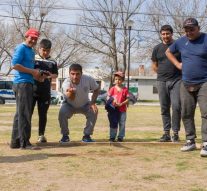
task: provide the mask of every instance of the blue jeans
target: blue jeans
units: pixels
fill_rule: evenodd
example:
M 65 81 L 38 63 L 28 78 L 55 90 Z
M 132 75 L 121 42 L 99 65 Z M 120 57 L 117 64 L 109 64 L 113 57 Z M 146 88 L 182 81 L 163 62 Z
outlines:
M 110 128 L 110 138 L 116 138 L 118 130 L 118 128 L 119 128 L 118 138 L 119 138 L 123 139 L 125 136 L 125 130 L 126 116 L 127 118 L 126 112 L 120 112 L 119 115 L 119 119 L 118 126 L 120 127 L 117 128 Z
M 201 125 L 201 132 L 202 140 L 203 142 L 207 142 L 207 82 L 203 83 L 197 91 L 191 92 L 188 91 L 182 81 L 180 90 L 181 100 L 182 114 L 181 112 L 182 119 L 184 126 L 187 140 L 194 139 L 196 138 L 196 134 L 195 121 L 194 119 L 195 115 L 195 111 L 197 103 L 198 102 L 200 109 L 202 122 Z
M 172 129 L 174 133 L 178 133 L 180 130 L 181 113 L 180 94 L 180 84 L 181 80 L 178 80 L 178 79 L 174 81 L 165 81 L 167 82 L 161 81 L 157 81 L 157 86 L 159 97 L 160 104 L 161 108 L 161 112 L 163 125 L 163 129 L 165 132 L 169 132 L 172 126 Z M 172 106 L 172 117 L 170 109 Z

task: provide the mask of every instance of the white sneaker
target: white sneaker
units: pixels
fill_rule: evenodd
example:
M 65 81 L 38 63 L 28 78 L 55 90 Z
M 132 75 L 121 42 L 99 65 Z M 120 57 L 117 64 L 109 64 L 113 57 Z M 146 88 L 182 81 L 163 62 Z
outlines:
M 188 139 L 186 143 L 181 149 L 182 152 L 191 151 L 196 149 L 196 146 L 195 141 L 189 140 Z
M 200 156 L 203 157 L 207 157 L 207 142 L 203 142 L 203 144 L 202 148 L 200 152 Z
M 37 142 L 40 143 L 46 143 L 47 141 L 46 137 L 43 135 L 39 136 L 39 137 Z

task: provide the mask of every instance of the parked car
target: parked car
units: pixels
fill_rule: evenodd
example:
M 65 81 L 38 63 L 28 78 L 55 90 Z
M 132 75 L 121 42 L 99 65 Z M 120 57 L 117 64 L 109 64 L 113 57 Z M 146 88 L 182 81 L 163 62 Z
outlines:
M 101 90 L 97 98 L 96 103 L 98 105 L 105 105 L 107 97 L 107 92 L 105 90 Z M 132 105 L 136 103 L 137 101 L 137 97 L 133 94 L 130 92 L 129 93 L 129 105 Z
M 51 104 L 53 105 L 62 104 L 63 100 L 64 102 L 64 97 L 62 93 L 54 90 L 51 90 Z
M 12 83 L 13 85 L 12 81 L 8 80 L 0 80 L 0 104 L 5 104 L 7 102 L 15 102 L 15 95 L 12 89 Z

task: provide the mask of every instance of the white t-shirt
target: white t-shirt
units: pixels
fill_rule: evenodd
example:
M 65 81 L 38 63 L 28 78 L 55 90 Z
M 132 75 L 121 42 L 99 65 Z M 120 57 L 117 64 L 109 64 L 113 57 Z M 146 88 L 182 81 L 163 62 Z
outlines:
M 95 80 L 91 77 L 83 74 L 81 77 L 80 81 L 78 85 L 73 84 L 72 86 L 75 88 L 76 88 L 75 98 L 74 100 L 70 100 L 66 95 L 65 98 L 69 104 L 76 108 L 77 108 L 81 107 L 85 105 L 89 102 L 90 102 L 89 97 L 89 93 L 91 89 L 93 91 L 99 88 L 99 86 Z M 71 82 L 70 78 L 66 78 L 68 79 L 65 79 L 62 85 L 63 93 L 65 95 L 66 91 L 70 87 Z

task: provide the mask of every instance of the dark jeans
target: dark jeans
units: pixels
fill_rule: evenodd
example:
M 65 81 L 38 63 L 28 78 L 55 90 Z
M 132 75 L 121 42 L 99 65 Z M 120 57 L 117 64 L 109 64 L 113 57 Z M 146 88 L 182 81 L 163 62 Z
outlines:
M 39 136 L 41 135 L 44 135 L 47 121 L 47 114 L 50 104 L 50 97 L 46 98 L 40 97 L 42 96 L 38 97 L 34 96 L 33 98 L 33 102 L 32 113 L 33 113 L 35 105 L 36 105 L 36 101 L 37 102 L 37 106 L 39 119 L 39 132 L 38 130 Z
M 186 138 L 188 140 L 197 138 L 196 137 L 196 131 L 194 118 L 195 114 L 195 111 L 197 103 L 199 104 L 201 115 L 202 122 L 201 127 L 202 142 L 207 142 L 207 82 L 203 83 L 197 91 L 191 92 L 188 91 L 182 81 L 180 91 L 181 99 L 182 115 L 181 113 L 183 123 L 185 128 Z
M 33 85 L 30 83 L 20 83 L 18 84 L 14 84 L 13 86 L 13 90 L 15 94 L 16 100 L 16 112 L 14 117 L 12 133 L 11 144 L 16 145 L 20 144 L 21 147 L 25 146 L 28 143 L 31 136 L 31 119 L 32 111 L 33 91 Z
M 176 80 L 174 81 L 167 81 L 165 82 L 161 81 L 157 81 L 157 86 L 159 97 L 160 104 L 161 108 L 161 112 L 163 125 L 163 129 L 165 132 L 169 132 L 172 126 L 172 129 L 174 133 L 178 133 L 180 130 L 181 113 L 180 94 L 180 84 L 181 80 Z M 172 106 L 172 115 L 171 117 L 171 113 L 170 109 Z

